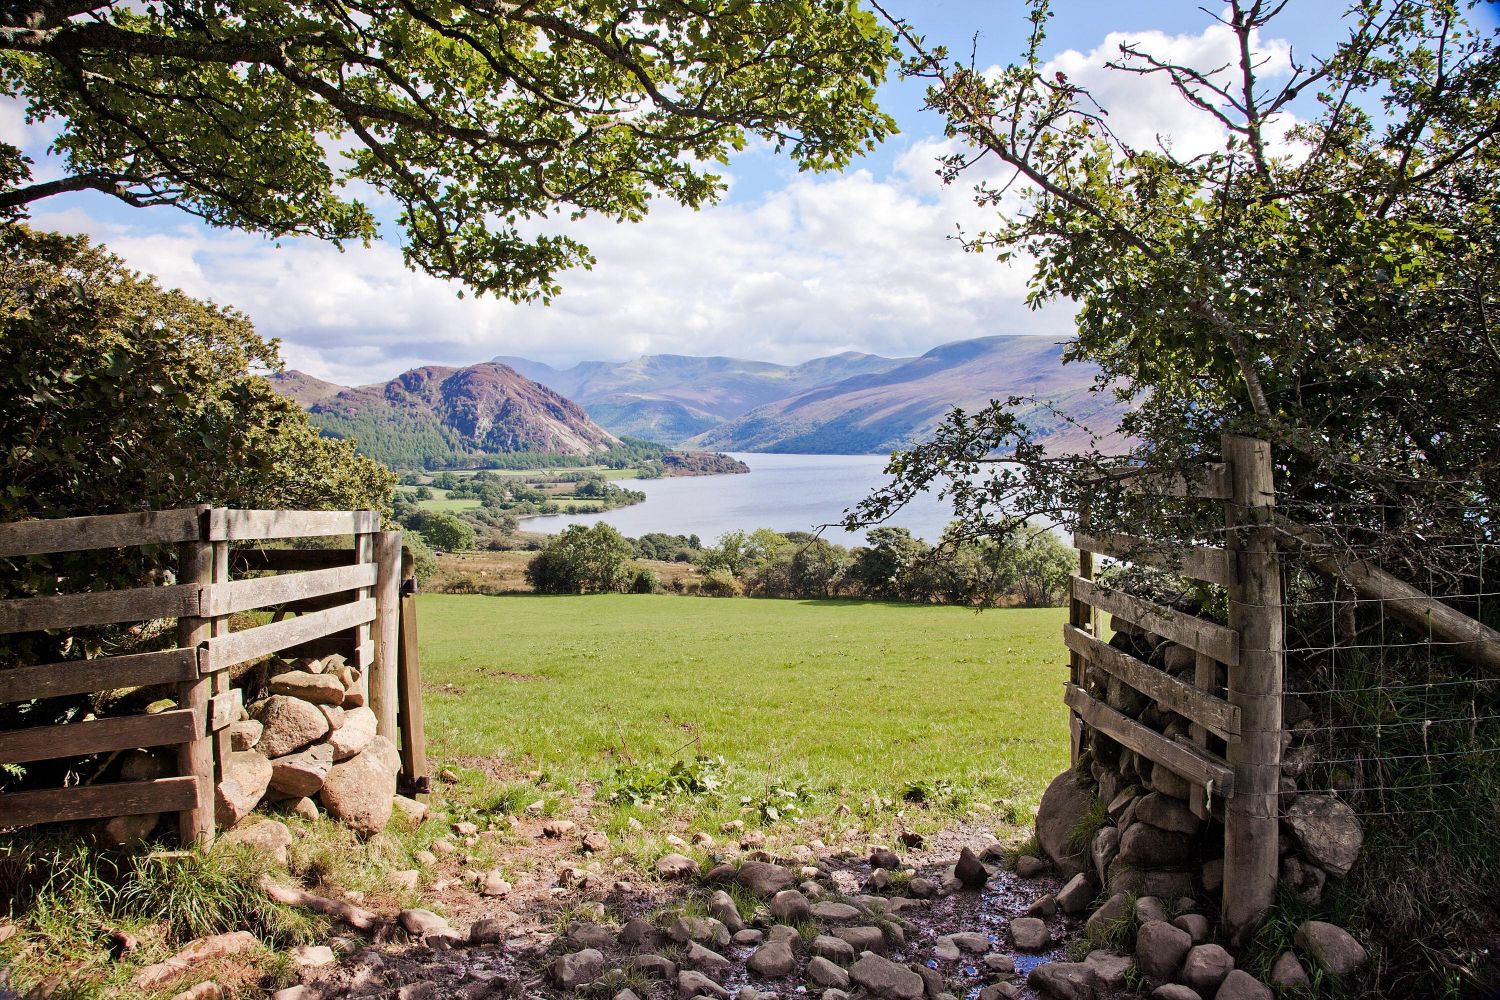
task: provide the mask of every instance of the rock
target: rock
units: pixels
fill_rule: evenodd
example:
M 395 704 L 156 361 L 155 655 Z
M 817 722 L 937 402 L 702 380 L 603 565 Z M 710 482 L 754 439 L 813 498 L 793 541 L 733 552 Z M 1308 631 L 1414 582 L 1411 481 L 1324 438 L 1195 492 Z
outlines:
M 719 998 L 726 1000 L 730 996 L 729 992 L 708 977 L 696 971 L 686 970 L 679 973 L 677 980 L 679 997 L 684 999 L 703 996 Z
M 287 826 L 277 820 L 263 819 L 257 822 L 240 825 L 220 835 L 218 845 L 229 848 L 241 845 L 270 856 L 280 865 L 285 866 L 287 862 L 287 852 L 292 843 L 292 835 Z
M 1188 781 L 1165 767 L 1153 767 L 1151 771 L 1151 778 L 1148 784 L 1151 789 L 1173 798 L 1186 800 L 1191 793 L 1191 787 Z
M 1202 914 L 1181 914 L 1172 921 L 1173 925 L 1178 927 L 1188 933 L 1195 944 L 1204 942 L 1208 939 L 1211 928 L 1209 919 Z
M 825 988 L 833 987 L 841 989 L 847 987 L 850 983 L 850 976 L 843 968 L 824 957 L 816 956 L 809 961 L 806 971 L 806 975 L 809 981 Z
M 856 953 L 852 944 L 840 938 L 829 935 L 820 934 L 813 941 L 810 947 L 812 954 L 843 964 L 848 964 L 854 961 Z
M 547 974 L 550 981 L 560 989 L 571 991 L 595 981 L 604 973 L 605 961 L 603 954 L 595 949 L 585 949 L 575 953 L 558 956 L 547 967 Z
M 796 968 L 796 960 L 791 944 L 784 940 L 772 940 L 763 945 L 751 954 L 746 964 L 749 971 L 756 975 L 767 978 L 778 978 L 790 975 Z
M 571 835 L 576 829 L 576 823 L 570 820 L 562 820 L 554 819 L 544 823 L 541 828 L 541 832 L 544 837 L 552 839 L 559 839 Z
M 795 879 L 791 872 L 780 866 L 765 862 L 749 861 L 741 865 L 736 874 L 736 880 L 756 895 L 764 898 L 772 896 L 794 884 Z
M 766 937 L 767 941 L 779 941 L 787 943 L 795 947 L 800 940 L 800 933 L 797 928 L 781 924 L 776 924 L 770 927 Z
M 851 927 L 837 928 L 832 931 L 834 936 L 845 941 L 857 952 L 873 951 L 884 951 L 886 947 L 885 933 L 878 927 L 864 926 Z
M 726 892 L 722 890 L 716 890 L 709 898 L 707 904 L 710 914 L 717 919 L 733 934 L 744 928 L 744 922 L 732 897 Z
M 619 934 L 620 944 L 631 948 L 654 949 L 659 945 L 661 935 L 655 926 L 649 921 L 639 917 L 628 920 L 622 927 Z
M 1234 969 L 1227 975 L 1215 996 L 1215 1000 L 1274 1000 L 1271 989 L 1242 969 Z
M 581 850 L 586 853 L 602 853 L 608 850 L 610 846 L 609 836 L 604 831 L 593 830 L 583 836 L 580 843 Z
M 367 744 L 364 754 L 372 757 L 388 770 L 393 775 L 399 775 L 402 768 L 400 753 L 396 746 L 389 738 L 378 735 Z
M 1363 946 L 1348 932 L 1334 924 L 1322 921 L 1311 920 L 1303 923 L 1294 934 L 1294 943 L 1297 949 L 1333 974 L 1340 977 L 1347 976 L 1364 966 L 1368 960 L 1368 954 Z
M 1021 994 L 1020 988 L 1014 984 L 1003 982 L 989 985 L 981 989 L 978 996 L 978 1000 L 1016 1000 Z
M 1074 848 L 1069 843 L 1075 829 L 1094 806 L 1094 795 L 1079 784 L 1073 770 L 1068 770 L 1056 777 L 1048 787 L 1042 798 L 1036 820 L 1036 831 L 1039 844 L 1064 877 L 1070 877 L 1083 869 L 1086 862 L 1082 851 Z
M 874 869 L 881 869 L 893 871 L 901 869 L 900 857 L 888 848 L 878 847 L 871 851 L 868 864 Z
M 617 945 L 617 934 L 607 926 L 590 922 L 574 921 L 567 924 L 564 941 L 568 946 L 578 950 L 596 949 L 602 952 L 613 950 Z
M 946 935 L 936 938 L 932 954 L 935 961 L 942 963 L 953 963 L 959 961 L 962 957 L 962 951 L 952 940 L 951 936 Z
M 268 789 L 272 774 L 270 761 L 258 751 L 230 752 L 222 763 L 222 777 L 216 788 L 215 815 L 217 826 L 222 829 L 232 827 L 253 810 Z
M 332 766 L 319 792 L 319 801 L 328 812 L 341 822 L 363 836 L 372 836 L 384 829 L 392 814 L 397 776 L 374 751 L 374 740 L 367 751 Z
M 1162 920 L 1150 920 L 1140 925 L 1137 933 L 1135 954 L 1137 966 L 1147 978 L 1156 981 L 1167 981 L 1173 979 L 1193 944 L 1191 934 Z
M 1136 819 L 1166 831 L 1192 835 L 1197 833 L 1201 826 L 1201 821 L 1191 811 L 1185 801 L 1163 795 L 1159 792 L 1153 792 L 1139 799 L 1135 815 Z
M 1016 970 L 1014 957 L 1010 955 L 992 952 L 984 957 L 984 965 L 990 972 L 1002 975 L 1013 975 Z
M 1333 875 L 1346 876 L 1357 860 L 1363 841 L 1363 831 L 1357 813 L 1332 795 L 1304 794 L 1296 797 L 1283 811 L 1283 821 L 1295 834 L 1306 859 Z
M 689 916 L 680 916 L 667 927 L 666 934 L 671 940 L 684 944 L 691 942 L 708 943 L 716 947 L 725 947 L 730 941 L 731 937 L 725 925 L 719 920 L 712 918 Z
M 343 684 L 335 677 L 324 674 L 315 674 L 304 671 L 291 671 L 272 676 L 269 681 L 269 689 L 272 695 L 294 697 L 310 703 L 334 706 L 342 704 L 346 693 Z
M 1078 914 L 1087 909 L 1095 894 L 1093 887 L 1086 875 L 1079 872 L 1056 895 L 1056 904 L 1067 914 Z
M 258 940 L 250 932 L 241 930 L 194 939 L 165 961 L 145 967 L 136 972 L 132 980 L 133 985 L 142 990 L 155 991 L 202 963 L 255 950 L 260 947 Z
M 1165 984 L 1156 988 L 1150 995 L 1153 1000 L 1202 1000 L 1199 994 L 1189 987 L 1179 984 Z
M 153 813 L 110 818 L 102 824 L 100 837 L 109 846 L 132 848 L 138 847 L 146 841 L 159 824 L 161 817 L 161 813 Z
M 664 879 L 671 880 L 690 878 L 698 873 L 699 867 L 696 861 L 683 855 L 675 853 L 670 853 L 658 859 L 655 866 L 658 876 Z
M 469 942 L 474 945 L 494 945 L 503 943 L 506 939 L 509 932 L 509 926 L 498 918 L 483 918 L 473 923 L 470 928 L 469 935 Z
M 746 928 L 734 933 L 731 938 L 732 943 L 744 947 L 756 947 L 763 941 L 765 936 L 763 931 L 753 928 Z
M 841 923 L 859 919 L 863 913 L 859 909 L 849 904 L 830 901 L 815 903 L 810 910 L 813 918 L 821 922 Z
M 721 981 L 732 965 L 730 961 L 718 953 L 696 942 L 690 942 L 682 963 Z
M 345 760 L 363 751 L 375 736 L 377 731 L 377 718 L 371 709 L 362 707 L 345 710 L 343 725 L 329 734 L 328 741 L 333 750 L 335 762 Z
M 1025 911 L 1026 916 L 1036 917 L 1047 919 L 1055 915 L 1058 910 L 1058 904 L 1056 894 L 1047 893 L 1032 902 Z
M 959 932 L 947 936 L 960 950 L 968 954 L 981 955 L 988 953 L 991 949 L 991 943 L 988 937 L 982 933 L 972 932 Z
M 1096 950 L 1089 953 L 1083 962 L 1093 970 L 1101 985 L 1113 989 L 1118 989 L 1124 986 L 1130 969 L 1136 964 L 1131 956 L 1117 954 L 1101 950 Z
M 304 945 L 292 949 L 291 956 L 294 963 L 298 968 L 308 970 L 321 968 L 334 964 L 337 960 L 332 948 L 326 945 Z
M 1119 850 L 1119 861 L 1129 865 L 1147 869 L 1173 867 L 1184 863 L 1191 854 L 1191 839 L 1188 835 L 1161 829 L 1141 819 L 1138 811 L 1137 821 L 1121 834 Z
M 504 877 L 500 870 L 496 869 L 486 873 L 481 877 L 479 890 L 481 896 L 489 898 L 496 898 L 508 895 L 512 890 L 512 886 Z
M 1107 938 L 1113 926 L 1131 915 L 1131 905 L 1127 896 L 1123 893 L 1116 892 L 1087 919 L 1085 926 L 1085 933 L 1094 940 L 1103 940 Z
M 252 707 L 252 715 L 264 728 L 256 751 L 268 758 L 281 757 L 302 749 L 323 738 L 329 731 L 328 722 L 315 705 L 296 697 L 273 695 Z
M 1136 900 L 1134 912 L 1137 926 L 1150 921 L 1164 921 L 1170 923 L 1169 913 L 1161 900 L 1153 896 L 1143 896 Z
M 811 904 L 804 894 L 795 889 L 787 889 L 776 893 L 771 899 L 768 909 L 772 916 L 782 923 L 791 924 L 811 918 L 812 912 Z
M 666 957 L 652 953 L 633 956 L 628 960 L 627 964 L 636 971 L 647 978 L 664 981 L 670 981 L 676 978 L 679 970 L 676 964 Z
M 1033 856 L 1023 855 L 1017 859 L 1016 872 L 1019 877 L 1029 879 L 1038 877 L 1046 873 L 1050 866 L 1049 863 Z
M 396 812 L 401 813 L 409 822 L 413 826 L 418 826 L 424 822 L 428 815 L 429 809 L 427 805 L 415 799 L 402 795 L 395 795 L 393 799 L 393 806 Z
M 915 1000 L 924 994 L 924 980 L 915 973 L 872 952 L 865 951 L 849 970 L 850 981 L 873 996 L 899 998 L 903 1000 Z
M 241 752 L 253 749 L 261 738 L 263 731 L 263 725 L 258 721 L 252 719 L 233 722 L 227 727 L 231 751 Z
M 1091 855 L 1100 885 L 1105 882 L 1110 864 L 1114 861 L 1119 852 L 1120 830 L 1113 826 L 1104 826 L 1097 831 L 1091 845 Z
M 1092 968 L 1085 963 L 1053 962 L 1037 966 L 1027 978 L 1027 985 L 1037 992 L 1054 1000 L 1093 1000 L 1098 982 L 1097 976 Z
M 1137 896 L 1152 896 L 1160 898 L 1175 898 L 1192 894 L 1193 882 L 1191 874 L 1185 871 L 1136 868 L 1118 859 L 1111 867 L 1107 887 L 1110 893 L 1122 892 Z
M 344 726 L 346 712 L 342 707 L 333 705 L 319 704 L 319 709 L 329 724 L 331 732 Z
M 1226 977 L 1235 967 L 1234 959 L 1224 948 L 1216 944 L 1203 944 L 1195 946 L 1189 950 L 1183 964 L 1180 977 L 1182 982 L 1196 991 L 1202 996 L 1212 996 Z
M 961 851 L 955 867 L 955 876 L 966 889 L 977 890 L 983 887 L 989 879 L 989 874 L 975 853 L 966 845 Z
M 1270 977 L 1270 985 L 1281 991 L 1293 992 L 1298 991 L 1311 991 L 1311 981 L 1304 967 L 1293 952 L 1282 952 L 1273 965 Z
M 937 970 L 920 963 L 909 963 L 907 968 L 922 978 L 924 985 L 924 991 L 927 996 L 935 998 L 943 993 L 946 987 L 944 977 Z
M 420 908 L 409 908 L 398 912 L 397 923 L 412 936 L 420 937 L 452 930 L 446 919 L 429 910 Z
M 224 995 L 224 989 L 216 982 L 209 980 L 197 984 L 189 989 L 174 995 L 170 1000 L 220 1000 Z
M 295 753 L 272 759 L 272 775 L 270 787 L 280 793 L 294 797 L 309 797 L 317 794 L 333 765 L 333 748 L 325 743 L 319 743 Z
M 1027 951 L 1044 951 L 1051 942 L 1050 934 L 1044 921 L 1034 917 L 1021 917 L 1010 920 L 1009 929 L 1013 943 L 1018 950 Z

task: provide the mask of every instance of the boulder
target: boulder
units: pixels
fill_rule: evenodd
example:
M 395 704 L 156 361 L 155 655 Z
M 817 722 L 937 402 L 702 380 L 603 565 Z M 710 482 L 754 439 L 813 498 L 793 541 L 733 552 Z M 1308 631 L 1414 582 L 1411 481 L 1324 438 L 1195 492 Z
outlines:
M 1294 934 L 1294 943 L 1298 950 L 1335 975 L 1342 977 L 1349 975 L 1364 966 L 1368 960 L 1368 954 L 1365 949 L 1351 934 L 1334 924 L 1322 921 L 1311 920 L 1303 923 Z
M 1202 914 L 1188 913 L 1180 915 L 1172 920 L 1173 925 L 1178 927 L 1188 933 L 1195 944 L 1202 943 L 1208 939 L 1211 927 L 1209 919 Z
M 964 888 L 971 890 L 981 889 L 987 882 L 989 878 L 989 873 L 972 849 L 965 845 L 961 851 L 955 867 L 954 874 Z
M 693 970 L 683 970 L 677 976 L 678 996 L 684 1000 L 688 998 L 708 996 L 725 1000 L 730 996 L 729 992 L 709 977 Z
M 735 877 L 739 883 L 756 895 L 763 898 L 773 896 L 777 893 L 792 886 L 795 882 L 794 874 L 781 866 L 766 862 L 754 861 L 746 861 L 738 870 Z
M 837 928 L 832 931 L 834 936 L 845 941 L 857 952 L 872 951 L 884 951 L 886 947 L 885 933 L 878 927 L 863 926 Z
M 810 949 L 813 955 L 823 957 L 841 964 L 848 964 L 854 961 L 856 953 L 852 944 L 838 937 L 820 934 L 812 942 Z
M 1191 786 L 1187 780 L 1165 767 L 1153 767 L 1150 779 L 1147 783 L 1151 789 L 1170 797 L 1185 800 L 1191 795 Z
M 1224 948 L 1216 944 L 1201 944 L 1190 949 L 1183 963 L 1180 980 L 1203 996 L 1213 996 L 1223 981 L 1235 967 L 1234 959 Z
M 803 893 L 795 889 L 787 889 L 776 893 L 771 899 L 768 908 L 771 915 L 781 923 L 791 924 L 811 918 L 812 912 L 811 903 Z
M 547 967 L 547 974 L 550 981 L 561 990 L 572 991 L 597 980 L 604 973 L 605 961 L 603 954 L 594 949 L 585 949 L 575 953 L 558 956 Z
M 1016 861 L 1016 872 L 1019 877 L 1027 879 L 1036 878 L 1046 873 L 1051 865 L 1047 862 L 1030 855 L 1021 855 Z
M 785 940 L 771 940 L 752 953 L 746 963 L 748 970 L 755 975 L 767 978 L 778 978 L 790 975 L 796 968 L 796 959 L 790 942 Z
M 329 733 L 328 743 L 332 747 L 335 761 L 345 760 L 363 751 L 377 733 L 377 718 L 369 708 L 359 707 L 344 711 L 343 725 Z
M 346 693 L 344 687 L 336 677 L 302 671 L 290 671 L 270 677 L 269 688 L 271 694 L 298 698 L 311 703 L 334 706 L 342 704 Z
M 161 820 L 161 813 L 152 813 L 127 816 L 112 817 L 102 824 L 100 835 L 102 842 L 114 847 L 135 848 L 144 844 Z
M 1357 813 L 1332 795 L 1304 794 L 1296 797 L 1283 811 L 1283 821 L 1294 833 L 1307 859 L 1329 873 L 1340 876 L 1347 875 L 1357 860 L 1363 841 L 1363 831 Z
M 894 871 L 901 867 L 900 857 L 892 850 L 882 847 L 873 849 L 869 858 L 869 863 L 872 869 L 880 869 Z
M 272 776 L 272 767 L 269 760 L 258 751 L 231 751 L 222 762 L 222 777 L 216 789 L 215 804 L 215 815 L 217 826 L 222 829 L 232 827 L 252 811 L 266 792 Z
M 1143 868 L 1170 868 L 1184 863 L 1191 854 L 1191 838 L 1185 834 L 1161 829 L 1144 820 L 1138 807 L 1136 822 L 1123 832 L 1120 842 L 1119 861 L 1131 866 Z
M 1136 964 L 1131 956 L 1118 954 L 1101 950 L 1096 950 L 1089 953 L 1083 962 L 1093 970 L 1101 985 L 1117 990 L 1125 985 L 1130 969 Z
M 1202 1000 L 1199 994 L 1189 987 L 1179 984 L 1165 984 L 1156 988 L 1150 995 L 1153 1000 Z
M 730 943 L 731 936 L 726 926 L 720 921 L 710 917 L 680 916 L 665 929 L 667 937 L 683 945 L 691 942 L 708 943 L 715 947 L 724 947 Z
M 1185 801 L 1163 795 L 1159 792 L 1153 792 L 1139 799 L 1135 816 L 1139 820 L 1163 830 L 1190 835 L 1196 834 L 1201 826 L 1201 820 L 1192 813 Z
M 346 712 L 342 707 L 324 704 L 320 704 L 319 708 L 329 723 L 331 732 L 337 730 L 344 725 L 346 717 Z
M 321 788 L 334 762 L 333 748 L 328 743 L 317 743 L 299 752 L 271 759 L 272 773 L 270 787 L 284 795 L 297 798 L 315 796 Z
M 721 981 L 732 966 L 731 962 L 719 953 L 696 942 L 691 942 L 682 958 L 683 964 Z
M 1156 981 L 1166 981 L 1174 978 L 1192 945 L 1191 934 L 1162 920 L 1151 920 L 1140 925 L 1137 934 L 1135 955 L 1137 965 L 1147 978 Z
M 1083 851 L 1069 843 L 1074 830 L 1093 808 L 1095 799 L 1091 792 L 1079 784 L 1076 774 L 1070 769 L 1057 776 L 1048 787 L 1042 798 L 1036 820 L 1036 832 L 1039 845 L 1065 878 L 1085 869 L 1086 860 Z
M 331 815 L 363 836 L 371 836 L 383 830 L 392 815 L 397 775 L 374 753 L 366 752 L 332 766 L 319 792 L 319 802 Z
M 1085 933 L 1094 940 L 1103 940 L 1108 936 L 1114 925 L 1130 916 L 1132 911 L 1130 901 L 1126 894 L 1117 891 L 1086 920 Z
M 654 924 L 643 918 L 637 917 L 629 920 L 622 926 L 619 935 L 619 940 L 622 945 L 631 948 L 654 949 L 660 944 L 660 933 Z
M 655 865 L 658 876 L 664 879 L 671 880 L 690 878 L 698 873 L 699 869 L 697 862 L 686 856 L 675 853 L 669 853 L 658 859 Z
M 613 950 L 617 945 L 617 934 L 608 927 L 597 923 L 581 921 L 574 921 L 567 924 L 564 943 L 569 947 L 579 950 L 593 949 L 603 951 Z
M 399 751 L 389 738 L 378 735 L 369 742 L 364 752 L 367 756 L 371 756 L 393 775 L 399 775 L 401 768 L 401 759 Z
M 641 975 L 649 979 L 664 981 L 671 981 L 677 977 L 679 970 L 676 964 L 664 956 L 652 953 L 632 956 L 626 963 L 631 968 Z
M 240 930 L 194 939 L 165 961 L 142 968 L 136 972 L 131 981 L 134 986 L 141 990 L 157 992 L 166 984 L 204 963 L 217 959 L 253 951 L 261 947 L 258 940 L 250 931 Z
M 1065 913 L 1076 914 L 1084 912 L 1096 894 L 1086 874 L 1078 873 L 1056 895 L 1056 903 Z
M 737 906 L 732 897 L 726 892 L 722 890 L 716 890 L 709 898 L 707 903 L 710 914 L 721 922 L 732 935 L 744 928 L 744 923 Z
M 1027 951 L 1044 951 L 1051 943 L 1051 936 L 1044 921 L 1034 917 L 1019 917 L 1009 921 L 1009 929 L 1013 943 L 1018 950 Z
M 230 750 L 235 751 L 244 751 L 252 749 L 258 744 L 263 732 L 263 727 L 261 723 L 253 719 L 232 722 L 227 728 L 230 744 Z
M 845 923 L 858 919 L 862 916 L 862 911 L 851 905 L 844 903 L 829 901 L 824 901 L 813 904 L 811 911 L 812 918 L 821 922 L 838 923 Z
M 1280 862 L 1279 879 L 1281 887 L 1289 891 L 1300 901 L 1313 905 L 1320 901 L 1328 876 L 1325 870 L 1302 860 L 1295 855 L 1290 854 L 1283 857 Z
M 849 977 L 852 983 L 862 988 L 872 996 L 896 998 L 900 1000 L 914 1000 L 924 995 L 925 987 L 922 977 L 906 968 L 866 950 L 849 970 Z
M 1171 922 L 1166 906 L 1159 898 L 1152 896 L 1144 896 L 1137 899 L 1135 905 L 1135 918 L 1138 926 L 1156 920 Z
M 1235 969 L 1228 974 L 1215 995 L 1215 1000 L 1273 1000 L 1273 994 L 1270 988 L 1242 969 Z
M 1154 896 L 1160 898 L 1175 898 L 1193 895 L 1193 879 L 1189 872 L 1160 869 L 1142 869 L 1126 863 L 1120 858 L 1110 868 L 1107 888 L 1110 893 L 1121 892 L 1137 896 Z
M 823 988 L 846 988 L 850 983 L 850 976 L 843 968 L 826 958 L 820 956 L 816 956 L 809 961 L 806 971 L 807 980 Z
M 323 738 L 329 731 L 328 721 L 315 705 L 299 698 L 282 695 L 273 695 L 251 707 L 252 716 L 263 725 L 263 732 L 256 751 L 269 758 L 281 757 L 302 749 Z
M 1270 985 L 1279 990 L 1286 992 L 1308 991 L 1312 988 L 1310 978 L 1302 964 L 1293 952 L 1282 952 L 1273 965 L 1270 977 Z
M 1094 1000 L 1099 983 L 1096 973 L 1087 963 L 1051 962 L 1036 966 L 1027 977 L 1027 985 L 1038 993 L 1053 1000 Z
M 1103 884 L 1106 880 L 1109 867 L 1119 854 L 1120 830 L 1113 826 L 1105 826 L 1098 830 L 1092 842 L 1091 853 L 1099 883 Z
M 279 865 L 286 866 L 288 858 L 287 852 L 292 843 L 292 835 L 286 825 L 276 820 L 264 819 L 257 822 L 242 824 L 220 835 L 217 845 L 224 847 L 247 846 L 258 852 L 271 856 Z

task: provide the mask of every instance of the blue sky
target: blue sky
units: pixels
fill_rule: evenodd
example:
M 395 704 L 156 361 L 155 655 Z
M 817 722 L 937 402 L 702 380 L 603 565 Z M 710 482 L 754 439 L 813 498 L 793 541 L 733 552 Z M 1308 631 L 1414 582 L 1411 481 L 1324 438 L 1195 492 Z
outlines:
M 208 228 L 171 209 L 134 210 L 95 193 L 58 197 L 36 206 L 36 225 L 89 233 L 165 284 L 238 307 L 250 316 L 264 335 L 279 337 L 289 365 L 347 384 L 380 380 L 420 364 L 469 364 L 505 353 L 561 364 L 655 353 L 723 354 L 787 362 L 850 349 L 896 356 L 915 355 L 948 341 L 1000 333 L 1037 333 L 1066 338 L 1072 326 L 1066 303 L 1033 313 L 1024 306 L 1026 269 L 962 253 L 951 237 L 957 227 L 984 224 L 963 186 L 943 189 L 931 174 L 941 140 L 941 121 L 923 110 L 920 85 L 894 80 L 883 88 L 882 104 L 899 122 L 903 133 L 840 175 L 804 175 L 763 149 L 751 149 L 730 164 L 731 191 L 721 204 L 696 213 L 663 203 L 645 223 L 626 227 L 592 219 L 571 228 L 599 258 L 594 271 L 563 274 L 563 293 L 551 307 L 458 296 L 458 287 L 406 271 L 394 245 L 335 249 L 311 240 L 277 244 L 252 235 Z M 1116 129 L 1145 139 L 1166 133 L 1186 145 L 1213 142 L 1216 136 L 1165 87 L 1101 69 L 1125 33 L 1156 51 L 1206 58 L 1222 51 L 1226 38 L 1194 0 L 1056 0 L 1046 54 L 1106 99 Z M 1021 53 L 1027 25 L 1020 0 L 891 0 L 887 7 L 956 52 L 975 44 L 980 65 L 1003 63 Z M 1279 56 L 1327 51 L 1339 32 L 1343 0 L 1293 0 L 1260 47 Z M 14 103 L 0 105 L 0 134 L 45 161 L 46 129 L 24 126 Z M 1496 23 L 1494 5 L 1483 16 Z

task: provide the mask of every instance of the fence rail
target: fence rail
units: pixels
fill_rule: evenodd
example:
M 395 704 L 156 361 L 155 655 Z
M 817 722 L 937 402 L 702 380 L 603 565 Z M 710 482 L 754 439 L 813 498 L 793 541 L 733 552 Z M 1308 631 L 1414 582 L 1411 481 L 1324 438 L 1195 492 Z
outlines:
M 19 764 L 151 747 L 176 746 L 178 775 L 152 780 L 0 793 L 0 830 L 42 823 L 176 811 L 183 841 L 207 844 L 213 837 L 214 790 L 227 749 L 227 726 L 239 716 L 244 699 L 230 684 L 230 668 L 278 652 L 308 652 L 332 646 L 349 656 L 377 716 L 377 732 L 400 744 L 408 784 L 425 782 L 420 706 L 405 705 L 420 694 L 401 674 L 417 674 L 414 605 L 404 604 L 401 533 L 380 531 L 378 512 L 237 510 L 204 507 L 0 524 L 0 558 L 22 558 L 100 549 L 166 545 L 177 546 L 177 581 L 157 586 L 0 600 L 0 634 L 177 619 L 176 649 L 0 669 L 0 703 L 158 685 L 175 688 L 177 707 L 168 711 L 0 732 L 0 763 Z M 288 550 L 247 547 L 245 542 L 352 535 L 353 549 Z M 274 620 L 231 632 L 231 615 L 276 608 Z M 270 572 L 278 575 L 234 579 L 233 574 Z

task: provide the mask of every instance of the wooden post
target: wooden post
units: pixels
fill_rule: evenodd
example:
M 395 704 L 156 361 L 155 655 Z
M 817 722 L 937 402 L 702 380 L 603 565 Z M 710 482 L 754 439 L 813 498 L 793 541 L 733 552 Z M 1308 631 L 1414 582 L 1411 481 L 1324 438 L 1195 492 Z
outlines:
M 179 813 L 179 836 L 184 846 L 210 847 L 215 831 L 215 767 L 212 740 L 209 733 L 209 706 L 213 684 L 209 677 L 200 675 L 178 685 L 178 708 L 193 711 L 193 739 L 178 745 L 178 769 L 181 775 L 197 779 L 196 805 Z M 180 543 L 178 561 L 178 583 L 206 586 L 212 583 L 214 568 L 213 546 L 205 540 Z M 199 617 L 183 617 L 178 620 L 178 646 L 195 649 L 212 635 L 212 621 Z M 210 507 L 202 504 L 199 509 L 201 538 L 207 538 Z
M 375 658 L 371 668 L 369 691 L 371 707 L 377 719 L 377 733 L 396 743 L 398 739 L 397 717 L 402 566 L 402 533 L 398 531 L 383 531 L 375 536 L 375 556 L 378 572 L 375 594 L 377 604 L 375 628 L 376 634 Z
M 1228 700 L 1242 712 L 1241 741 L 1228 746 L 1228 760 L 1235 772 L 1235 791 L 1226 806 L 1223 899 L 1223 920 L 1232 944 L 1244 946 L 1274 899 L 1279 863 L 1279 797 L 1284 659 L 1281 574 L 1273 523 L 1275 498 L 1272 457 L 1268 442 L 1225 434 L 1222 449 L 1231 473 L 1232 497 L 1226 504 L 1227 547 L 1236 555 L 1236 583 L 1229 588 L 1229 626 L 1241 632 L 1241 661 L 1228 669 Z
M 372 623 L 357 625 L 353 630 L 353 663 L 360 671 L 359 687 L 364 692 L 366 706 L 370 704 L 370 679 L 374 658 L 371 654 L 374 645 Z M 375 561 L 375 533 L 356 533 L 354 537 L 355 564 L 363 564 Z M 370 599 L 374 597 L 374 587 L 363 587 L 356 591 L 356 600 Z
M 403 781 L 414 794 L 425 795 L 430 789 L 430 778 L 427 769 L 417 624 L 417 602 L 414 571 L 409 551 L 403 548 L 401 566 L 398 673 L 399 677 L 398 691 L 400 742 Z
M 1070 624 L 1098 637 L 1095 609 L 1090 605 L 1072 596 L 1073 588 L 1070 581 Z M 1069 711 L 1071 762 L 1075 765 L 1079 762 L 1082 748 L 1082 723 L 1077 713 Z M 1084 662 L 1082 654 L 1070 650 L 1069 659 L 1071 684 L 1084 689 Z M 1086 580 L 1092 580 L 1094 575 L 1094 554 L 1080 549 L 1078 576 Z
M 215 791 L 222 776 L 222 769 L 230 750 L 230 742 L 228 726 L 222 726 L 213 731 L 211 735 L 213 750 Z M 213 542 L 212 547 L 212 582 L 217 585 L 230 581 L 229 542 Z M 228 695 L 231 687 L 231 677 L 228 669 L 214 671 L 210 676 L 212 697 L 217 698 Z M 230 632 L 230 615 L 216 615 L 211 620 L 211 636 L 216 637 L 227 636 Z

